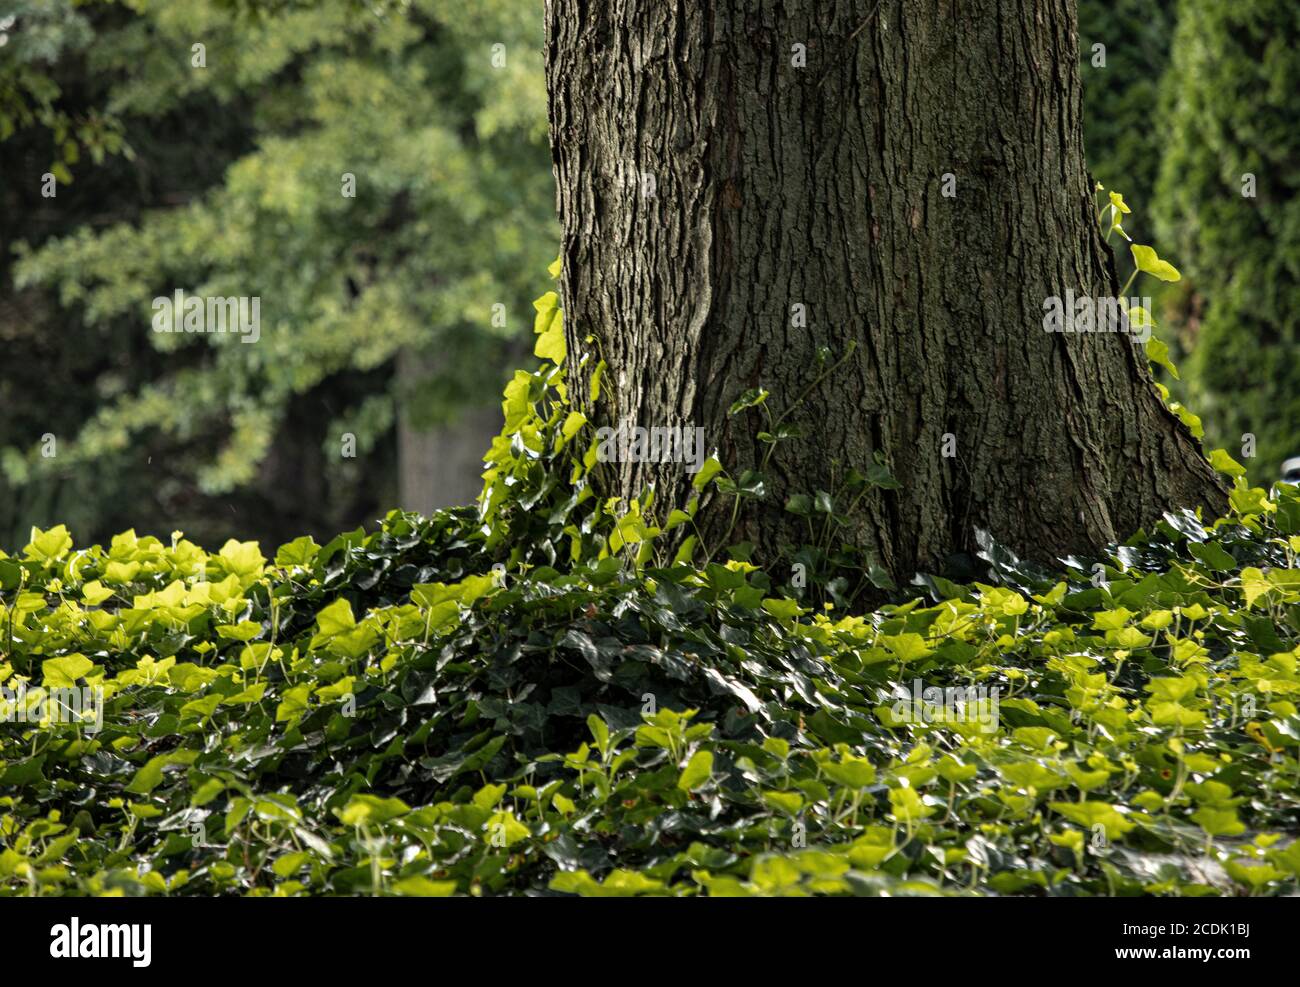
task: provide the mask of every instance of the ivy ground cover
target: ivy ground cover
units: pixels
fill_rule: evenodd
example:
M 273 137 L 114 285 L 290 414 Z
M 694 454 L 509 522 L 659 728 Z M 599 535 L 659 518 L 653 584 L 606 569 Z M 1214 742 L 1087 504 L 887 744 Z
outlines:
M 584 895 L 809 894 L 1264 895 L 1296 892 L 1300 667 L 1300 501 L 1285 487 L 1279 498 L 1209 529 L 1191 515 L 1171 516 L 1106 559 L 1046 578 L 993 547 L 986 555 L 991 582 L 960 586 L 929 578 L 910 600 L 854 616 L 780 595 L 764 572 L 743 561 L 644 566 L 607 551 L 561 565 L 528 564 L 495 549 L 478 513 L 390 514 L 376 531 L 345 534 L 324 547 L 302 538 L 266 556 L 256 544 L 232 542 L 210 554 L 185 540 L 121 535 L 104 547 L 79 548 L 63 528 L 35 532 L 30 545 L 0 560 L 0 738 L 0 892 L 13 895 L 579 894 Z M 955 716 L 938 701 L 922 708 L 920 686 L 996 698 L 995 715 Z

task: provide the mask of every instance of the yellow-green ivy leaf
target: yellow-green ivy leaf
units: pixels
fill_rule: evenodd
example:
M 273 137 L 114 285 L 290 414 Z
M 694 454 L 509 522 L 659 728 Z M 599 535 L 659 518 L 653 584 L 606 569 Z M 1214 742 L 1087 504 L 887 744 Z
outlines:
M 1174 266 L 1159 258 L 1155 250 L 1149 246 L 1133 244 L 1131 250 L 1135 264 L 1138 270 L 1152 275 L 1165 282 L 1176 282 L 1181 280 L 1181 274 Z

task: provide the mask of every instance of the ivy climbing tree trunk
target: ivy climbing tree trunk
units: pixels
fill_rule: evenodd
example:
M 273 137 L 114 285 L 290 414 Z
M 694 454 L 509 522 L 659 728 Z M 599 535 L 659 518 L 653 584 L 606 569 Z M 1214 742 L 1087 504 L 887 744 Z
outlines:
M 767 388 L 769 410 L 804 436 L 781 444 L 764 470 L 766 498 L 745 503 L 731 540 L 753 540 L 760 555 L 808 541 L 806 522 L 781 509 L 790 495 L 840 490 L 851 468 L 865 474 L 878 452 L 900 485 L 836 503 L 846 522 L 838 537 L 870 552 L 898 580 L 972 549 L 977 526 L 1025 556 L 1044 560 L 1122 539 L 1173 507 L 1224 508 L 1224 490 L 1191 435 L 1156 393 L 1142 347 L 1123 334 L 1069 335 L 1044 331 L 1045 300 L 1053 296 L 1111 297 L 1118 293 L 1113 262 L 1098 230 L 1083 152 L 1074 1 L 1044 0 L 548 0 L 546 51 L 552 145 L 563 234 L 562 289 L 570 367 L 602 357 L 609 365 L 594 415 L 599 424 L 698 425 L 733 476 L 763 461 L 762 409 L 727 415 L 730 404 L 749 388 Z M 616 491 L 628 497 L 654 482 L 658 505 L 680 505 L 692 478 L 679 463 L 609 463 Z M 572 375 L 583 401 L 586 372 Z

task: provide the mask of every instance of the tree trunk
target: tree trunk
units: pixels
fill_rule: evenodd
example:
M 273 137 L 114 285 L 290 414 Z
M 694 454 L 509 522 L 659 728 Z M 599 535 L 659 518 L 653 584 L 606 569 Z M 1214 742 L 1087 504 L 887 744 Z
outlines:
M 482 489 L 483 454 L 500 428 L 501 411 L 499 401 L 485 407 L 467 409 L 453 421 L 430 426 L 413 423 L 408 410 L 399 403 L 397 429 L 398 441 L 399 507 L 427 515 L 440 508 L 471 505 Z M 397 373 L 402 390 L 417 386 L 433 374 L 431 358 L 404 349 L 397 357 Z
M 977 526 L 1028 557 L 1043 559 L 1098 549 L 1177 507 L 1224 508 L 1224 490 L 1188 430 L 1163 406 L 1141 350 L 1126 334 L 1068 335 L 1044 331 L 1045 299 L 1067 295 L 1109 297 L 1118 293 L 1113 262 L 1094 221 L 1092 186 L 1083 158 L 1074 0 L 690 0 L 547 0 L 547 66 L 552 144 L 563 233 L 563 299 L 571 367 L 592 350 L 608 363 L 597 422 L 699 426 L 733 476 L 762 461 L 764 418 L 754 410 L 728 417 L 728 406 L 748 388 L 766 387 L 772 412 L 801 429 L 804 439 L 782 444 L 765 470 L 766 500 L 747 503 L 733 537 L 753 540 L 761 557 L 808 540 L 805 522 L 781 509 L 790 494 L 839 491 L 850 468 L 865 473 L 879 451 L 900 487 L 869 492 L 846 515 L 840 538 L 870 552 L 897 579 L 943 567 L 952 553 L 971 551 Z M 628 497 L 654 482 L 658 506 L 682 505 L 692 478 L 681 463 L 611 463 L 618 493 Z M 586 380 L 572 381 L 582 401 Z

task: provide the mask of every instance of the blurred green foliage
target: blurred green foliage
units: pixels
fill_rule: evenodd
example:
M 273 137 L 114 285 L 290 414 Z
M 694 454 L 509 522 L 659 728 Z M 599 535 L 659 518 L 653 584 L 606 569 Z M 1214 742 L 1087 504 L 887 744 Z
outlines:
M 0 422 L 0 531 L 11 544 L 33 523 L 70 522 L 94 534 L 157 520 L 209 541 L 235 532 L 271 538 L 337 530 L 392 505 L 395 415 L 430 424 L 497 393 L 530 322 L 528 280 L 554 256 L 553 196 L 546 139 L 540 7 L 526 0 L 415 0 L 405 3 L 234 4 L 217 0 L 81 4 L 66 0 L 19 2 L 0 55 L 0 199 L 5 217 L 0 274 L 0 401 L 17 411 Z M 233 336 L 154 333 L 151 302 L 178 289 L 192 295 L 261 297 L 261 340 L 246 346 Z M 394 363 L 402 352 L 417 354 L 435 376 L 399 389 Z M 343 434 L 355 434 L 358 459 L 343 459 Z M 58 181 L 55 198 L 40 194 L 47 173 Z
M 1168 63 L 1170 44 L 1177 18 L 1177 0 L 1079 0 L 1078 17 L 1087 163 L 1096 180 L 1110 189 L 1117 189 L 1130 201 L 1143 206 L 1151 201 L 1160 162 L 1161 149 L 1156 112 L 1162 76 Z M 1140 215 L 1125 223 L 1128 234 L 1141 243 L 1152 242 L 1151 228 Z
M 1138 209 L 1124 227 L 1137 242 L 1153 242 L 1176 259 L 1188 277 L 1155 292 L 1155 306 L 1184 380 L 1164 379 L 1173 394 L 1203 419 L 1207 447 L 1226 447 L 1246 465 L 1257 483 L 1276 480 L 1282 460 L 1300 451 L 1300 374 L 1293 369 L 1298 334 L 1291 313 L 1297 285 L 1300 214 L 1294 204 L 1297 106 L 1299 62 L 1292 53 L 1300 39 L 1300 9 L 1281 0 L 1259 0 L 1231 5 L 1205 0 L 1079 0 L 1079 32 L 1088 164 L 1099 183 L 1122 192 Z M 1127 272 L 1127 250 L 1116 250 L 1121 281 Z M 1093 64 L 1097 43 L 1106 45 L 1104 68 Z M 1247 174 L 1255 176 L 1256 196 L 1242 195 Z M 1246 436 L 1255 437 L 1253 457 Z
M 1215 0 L 1185 0 L 1182 6 L 1170 74 L 1164 87 L 1162 117 L 1168 129 L 1156 203 L 1161 239 L 1181 261 L 1188 276 L 1182 295 L 1189 402 L 1205 421 L 1209 446 L 1225 445 L 1261 483 L 1275 479 L 1282 459 L 1300 452 L 1300 370 L 1295 363 L 1300 331 L 1300 177 L 1296 167 L 1300 144 L 1300 8 L 1289 0 L 1245 0 L 1227 6 Z M 1247 433 L 1258 439 L 1255 459 L 1242 450 Z

